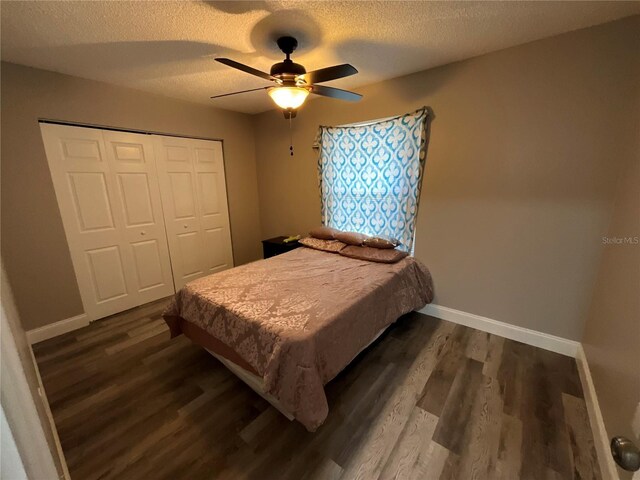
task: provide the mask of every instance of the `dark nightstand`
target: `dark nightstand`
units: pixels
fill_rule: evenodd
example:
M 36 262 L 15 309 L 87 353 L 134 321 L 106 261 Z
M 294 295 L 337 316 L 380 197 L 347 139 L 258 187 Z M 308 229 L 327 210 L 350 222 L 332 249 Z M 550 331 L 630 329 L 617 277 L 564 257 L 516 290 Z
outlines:
M 265 259 L 288 252 L 296 248 L 300 247 L 299 241 L 293 241 L 286 243 L 282 241 L 288 237 L 284 236 L 277 237 L 262 241 L 263 247 L 263 256 Z

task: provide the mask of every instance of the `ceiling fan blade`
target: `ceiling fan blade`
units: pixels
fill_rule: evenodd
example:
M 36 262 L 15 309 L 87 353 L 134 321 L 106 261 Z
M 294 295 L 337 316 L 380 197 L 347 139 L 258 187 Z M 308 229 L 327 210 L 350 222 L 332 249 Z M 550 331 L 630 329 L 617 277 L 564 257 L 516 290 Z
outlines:
M 247 90 L 230 93 L 212 96 L 211 99 L 213 99 L 234 95 L 244 93 L 261 90 L 267 89 L 272 87 L 259 87 L 261 88 L 256 88 Z
M 258 77 L 268 80 L 277 80 L 269 74 L 253 68 L 249 66 L 243 64 L 227 58 L 215 58 L 216 61 L 223 64 L 228 66 L 245 72 Z
M 359 101 L 363 95 L 352 92 L 336 88 L 319 85 L 312 85 L 311 89 L 311 93 L 319 95 L 338 99 L 342 100 L 353 101 Z
M 306 84 L 314 84 L 333 80 L 349 76 L 358 73 L 358 70 L 350 64 L 342 64 L 324 68 L 308 72 L 301 77 L 308 83 Z

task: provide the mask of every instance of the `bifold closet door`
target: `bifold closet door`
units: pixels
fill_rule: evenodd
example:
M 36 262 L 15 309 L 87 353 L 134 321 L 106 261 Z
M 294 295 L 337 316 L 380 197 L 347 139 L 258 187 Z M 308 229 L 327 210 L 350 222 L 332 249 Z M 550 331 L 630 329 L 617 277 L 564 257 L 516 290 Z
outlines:
M 133 272 L 133 284 L 138 296 L 138 304 L 143 304 L 175 293 L 166 234 L 152 140 L 149 135 L 104 130 L 103 134 L 110 164 L 117 188 L 117 198 L 122 203 L 123 219 L 123 236 L 127 251 L 131 253 Z
M 169 295 L 174 292 L 160 197 L 155 170 L 152 140 L 148 135 L 114 132 L 95 129 L 42 123 L 41 129 L 56 194 L 85 311 L 91 320 L 103 317 Z
M 200 140 L 154 135 L 154 144 L 166 227 L 176 289 L 180 288 L 186 283 L 197 278 L 229 268 L 233 266 L 233 258 L 227 202 L 222 142 Z

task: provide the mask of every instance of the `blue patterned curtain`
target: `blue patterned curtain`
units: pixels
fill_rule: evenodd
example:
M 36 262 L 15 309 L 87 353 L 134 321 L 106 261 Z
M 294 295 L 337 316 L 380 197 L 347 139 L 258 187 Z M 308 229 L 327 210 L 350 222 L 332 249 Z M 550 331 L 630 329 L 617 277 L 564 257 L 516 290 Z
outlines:
M 427 144 L 426 132 L 428 111 L 424 108 L 413 113 L 371 124 L 340 127 L 320 127 L 318 140 L 319 154 L 318 164 L 322 207 L 322 219 L 324 225 L 346 231 L 353 231 L 369 235 L 384 235 L 400 239 L 402 250 L 413 252 L 415 225 Z

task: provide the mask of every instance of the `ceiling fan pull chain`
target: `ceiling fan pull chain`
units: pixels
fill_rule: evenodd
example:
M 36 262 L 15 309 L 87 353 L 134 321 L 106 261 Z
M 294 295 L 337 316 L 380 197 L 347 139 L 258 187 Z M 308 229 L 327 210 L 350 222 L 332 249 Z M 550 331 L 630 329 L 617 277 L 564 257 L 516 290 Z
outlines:
M 290 113 L 289 117 L 290 137 L 290 155 L 293 156 L 294 156 L 293 142 L 292 125 L 292 116 Z

